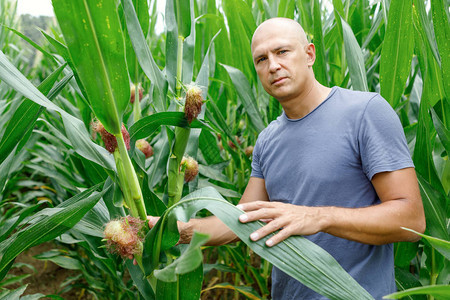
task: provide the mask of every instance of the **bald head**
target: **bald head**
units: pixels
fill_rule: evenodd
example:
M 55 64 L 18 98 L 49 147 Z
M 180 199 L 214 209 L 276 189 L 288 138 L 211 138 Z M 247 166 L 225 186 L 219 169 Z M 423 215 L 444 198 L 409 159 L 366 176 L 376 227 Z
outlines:
M 278 17 L 269 19 L 260 24 L 255 31 L 252 38 L 252 52 L 253 50 L 255 41 L 260 39 L 264 39 L 268 31 L 276 31 L 283 35 L 287 35 L 292 38 L 298 40 L 302 46 L 307 46 L 308 42 L 306 35 L 303 29 L 299 23 L 291 19 Z

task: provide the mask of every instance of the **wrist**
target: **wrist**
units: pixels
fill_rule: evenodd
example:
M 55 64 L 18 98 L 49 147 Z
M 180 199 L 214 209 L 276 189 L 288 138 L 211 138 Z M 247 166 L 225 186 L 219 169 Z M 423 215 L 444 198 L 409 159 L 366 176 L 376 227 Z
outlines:
M 330 231 L 333 223 L 333 207 L 319 207 L 319 219 L 318 217 L 319 223 L 318 221 L 320 227 L 319 231 L 327 233 Z
M 183 222 L 179 221 L 178 224 L 178 230 L 180 235 L 179 244 L 189 244 L 192 238 L 193 232 L 193 224 L 194 219 L 192 219 L 188 222 Z

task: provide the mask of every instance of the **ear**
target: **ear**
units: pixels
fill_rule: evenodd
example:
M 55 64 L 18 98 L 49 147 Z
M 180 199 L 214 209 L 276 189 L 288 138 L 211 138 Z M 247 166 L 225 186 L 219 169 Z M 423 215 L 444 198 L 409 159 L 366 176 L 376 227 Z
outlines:
M 313 43 L 309 43 L 309 44 L 305 46 L 305 51 L 308 57 L 307 59 L 308 67 L 312 67 L 314 64 L 316 57 L 315 49 L 315 45 Z

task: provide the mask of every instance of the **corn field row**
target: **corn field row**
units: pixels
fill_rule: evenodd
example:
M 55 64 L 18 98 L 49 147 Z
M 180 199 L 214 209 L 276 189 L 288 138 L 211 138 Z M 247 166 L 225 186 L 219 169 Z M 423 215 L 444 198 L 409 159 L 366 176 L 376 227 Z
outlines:
M 157 29 L 157 0 L 52 0 L 55 19 L 38 44 L 20 32 L 15 0 L 1 0 L 0 8 L 0 299 L 38 299 L 46 296 L 56 299 L 69 289 L 80 290 L 90 299 L 270 299 L 270 273 L 272 263 L 302 282 L 312 282 L 310 288 L 332 299 L 373 299 L 325 251 L 302 237 L 293 237 L 273 248 L 264 247 L 264 241 L 252 242 L 247 236 L 263 225 L 259 223 L 235 224 L 241 212 L 236 206 L 250 177 L 253 146 L 259 133 L 282 113 L 281 105 L 266 93 L 257 78 L 250 49 L 252 34 L 260 23 L 271 17 L 287 17 L 298 21 L 316 47 L 315 76 L 322 85 L 378 92 L 388 101 L 400 117 L 415 166 L 426 216 L 427 228 L 421 241 L 395 243 L 395 271 L 398 292 L 389 299 L 450 299 L 449 193 L 450 189 L 450 33 L 448 0 L 332 0 L 212 0 L 166 0 L 163 33 Z M 55 248 L 37 257 L 77 272 L 54 295 L 28 294 L 23 280 L 34 274 L 17 275 L 13 271 L 23 266 L 14 260 L 26 250 L 51 240 Z M 215 214 L 241 238 L 241 242 L 217 247 L 203 246 L 209 237 L 197 232 L 190 245 L 178 245 L 177 222 Z M 104 238 L 116 238 L 114 226 L 122 226 L 120 222 L 139 225 L 138 245 L 110 250 Z M 144 223 L 148 215 L 162 217 L 150 231 Z M 31 49 L 37 53 L 34 61 L 30 61 L 25 53 Z M 112 220 L 116 222 L 105 232 L 105 225 Z M 29 50 L 17 46 L 24 40 Z

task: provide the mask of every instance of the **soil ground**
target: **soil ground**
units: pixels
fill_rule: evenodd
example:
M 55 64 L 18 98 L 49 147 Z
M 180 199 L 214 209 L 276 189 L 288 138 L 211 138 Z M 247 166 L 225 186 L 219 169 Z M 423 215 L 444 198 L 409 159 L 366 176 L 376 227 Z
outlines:
M 25 263 L 31 265 L 36 269 L 36 273 L 26 267 L 12 268 L 8 274 L 20 275 L 27 274 L 33 274 L 21 282 L 6 286 L 10 290 L 15 289 L 26 284 L 29 284 L 23 295 L 28 295 L 40 293 L 44 295 L 58 295 L 64 299 L 69 300 L 88 300 L 93 299 L 91 295 L 87 294 L 84 290 L 80 289 L 79 290 L 73 289 L 64 293 L 60 293 L 62 289 L 61 284 L 68 278 L 78 274 L 76 271 L 65 269 L 49 261 L 44 261 L 36 259 L 32 256 L 34 256 L 58 247 L 52 242 L 48 242 L 32 248 L 20 254 L 15 261 L 15 263 Z M 40 299 L 50 299 L 52 298 L 44 297 Z

